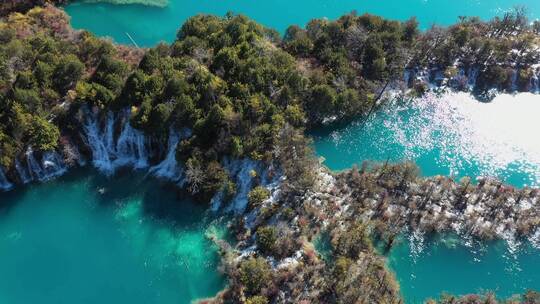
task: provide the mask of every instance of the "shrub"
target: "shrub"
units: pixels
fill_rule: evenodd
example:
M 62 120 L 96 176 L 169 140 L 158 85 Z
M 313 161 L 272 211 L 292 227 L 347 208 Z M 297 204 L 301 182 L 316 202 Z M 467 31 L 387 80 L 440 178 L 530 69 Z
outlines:
M 52 150 L 57 147 L 58 140 L 60 133 L 58 127 L 50 123 L 44 119 L 36 116 L 34 118 L 29 130 L 28 129 L 28 134 L 30 138 L 30 141 L 34 147 L 40 150 L 45 151 Z
M 58 91 L 64 93 L 70 88 L 74 86 L 83 74 L 85 67 L 83 63 L 73 54 L 69 54 L 60 60 L 60 64 L 56 68 L 53 75 L 53 81 Z
M 231 180 L 229 178 L 225 183 L 224 187 L 225 199 L 226 201 L 230 200 L 236 195 L 237 191 L 237 187 L 235 183 Z
M 344 280 L 346 277 L 350 267 L 353 263 L 354 262 L 350 259 L 346 257 L 341 256 L 336 259 L 334 267 L 334 275 L 337 280 Z
M 246 292 L 250 295 L 258 294 L 262 289 L 268 285 L 272 278 L 272 275 L 270 267 L 268 263 L 264 258 L 259 257 L 257 258 L 250 258 L 242 262 L 241 261 L 239 274 L 240 276 L 240 281 L 244 286 L 246 288 Z
M 260 251 L 266 254 L 271 255 L 275 252 L 277 237 L 276 229 L 271 226 L 266 226 L 258 229 L 257 232 L 257 245 Z
M 268 304 L 268 300 L 266 297 L 262 296 L 255 296 L 251 297 L 246 300 L 246 304 Z
M 257 186 L 250 191 L 248 195 L 248 205 L 250 209 L 252 209 L 260 206 L 263 202 L 264 201 L 269 198 L 270 194 L 269 189 L 268 191 L 265 187 L 259 186 Z
M 366 228 L 363 224 L 357 223 L 359 224 L 355 224 L 347 230 L 341 233 L 338 237 L 337 242 L 334 241 L 334 246 L 336 254 L 342 255 L 348 257 L 352 259 L 356 259 L 362 251 L 369 250 L 369 251 L 373 248 Z

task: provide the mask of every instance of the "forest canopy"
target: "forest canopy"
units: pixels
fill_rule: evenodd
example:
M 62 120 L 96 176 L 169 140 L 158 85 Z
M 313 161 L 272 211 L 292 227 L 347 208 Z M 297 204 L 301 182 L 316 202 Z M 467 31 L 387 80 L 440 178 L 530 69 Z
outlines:
M 367 14 L 359 15 L 353 12 L 334 21 L 314 18 L 304 29 L 294 25 L 287 29 L 284 37 L 244 16 L 230 13 L 223 17 L 200 15 L 189 18 L 179 30 L 173 44 L 161 44 L 149 49 L 138 49 L 117 45 L 86 32 L 71 29 L 66 15 L 60 10 L 50 6 L 30 10 L 27 14 L 14 13 L 0 22 L 0 132 L 1 166 L 11 168 L 15 161 L 28 147 L 40 151 L 56 149 L 63 136 L 77 136 L 77 112 L 84 108 L 99 109 L 101 113 L 128 111 L 132 125 L 159 140 L 166 141 L 170 127 L 191 129 L 193 135 L 179 145 L 177 158 L 204 172 L 211 167 L 219 170 L 219 160 L 224 156 L 270 161 L 275 157 L 275 149 L 289 127 L 300 133 L 307 128 L 369 115 L 388 86 L 397 87 L 403 84 L 404 69 L 425 69 L 442 73 L 460 86 L 464 80 L 456 76 L 459 69 L 478 71 L 476 91 L 485 91 L 492 88 L 510 90 L 509 77 L 517 69 L 516 83 L 520 90 L 528 90 L 534 73 L 533 63 L 540 60 L 539 52 L 533 48 L 538 42 L 539 22 L 529 23 L 523 11 L 517 10 L 487 23 L 475 18 L 462 18 L 456 25 L 446 28 L 435 27 L 423 33 L 418 30 L 418 23 L 414 18 L 401 22 Z M 212 191 L 225 180 L 219 173 L 210 184 L 204 186 Z M 415 79 L 404 85 L 422 93 L 424 84 Z M 298 139 L 288 143 L 302 145 L 307 141 Z

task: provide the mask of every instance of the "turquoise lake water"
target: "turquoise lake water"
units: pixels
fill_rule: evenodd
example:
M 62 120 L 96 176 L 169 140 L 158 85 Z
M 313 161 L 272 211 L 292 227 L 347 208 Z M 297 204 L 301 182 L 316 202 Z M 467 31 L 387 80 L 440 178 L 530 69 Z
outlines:
M 443 236 L 436 239 L 427 240 L 422 243 L 417 240 L 404 240 L 393 248 L 388 257 L 388 262 L 391 268 L 396 272 L 400 287 L 406 303 L 421 303 L 429 298 L 437 298 L 444 292 L 460 295 L 490 291 L 495 292 L 497 296 L 505 299 L 517 294 L 523 294 L 529 289 L 540 290 L 540 273 L 538 269 L 540 261 L 540 250 L 525 242 L 519 247 L 509 247 L 507 243 L 503 241 L 480 245 L 473 241 L 466 241 L 454 236 Z
M 131 303 L 148 304 L 187 304 L 198 298 L 212 296 L 224 287 L 224 278 L 217 272 L 218 258 L 217 250 L 204 235 L 213 231 L 214 226 L 204 221 L 204 208 L 186 200 L 177 200 L 171 189 L 165 189 L 155 182 L 147 180 L 137 174 L 130 174 L 110 180 L 84 170 L 48 183 L 28 186 L 8 193 L 0 193 L 0 303 L 7 304 L 30 303 L 57 304 Z M 105 190 L 104 194 L 99 194 L 98 189 Z
M 451 175 L 457 178 L 468 176 L 475 178 L 482 176 L 496 177 L 516 187 L 540 185 L 540 143 L 537 139 L 537 118 L 540 114 L 540 95 L 527 93 L 499 96 L 490 103 L 479 102 L 467 93 L 451 93 L 440 96 L 428 96 L 419 100 L 398 102 L 378 111 L 367 120 L 359 120 L 342 128 L 313 131 L 315 149 L 317 153 L 325 158 L 325 165 L 334 170 L 342 170 L 366 160 L 372 160 L 380 162 L 410 160 L 416 162 L 424 176 Z
M 534 0 L 384 0 L 299 0 L 295 1 L 281 0 L 268 0 L 264 1 L 242 0 L 227 1 L 217 0 L 169 0 L 168 8 L 160 8 L 137 5 L 119 5 L 76 2 L 67 6 L 66 10 L 72 18 L 72 25 L 76 28 L 87 29 L 99 35 L 112 37 L 115 41 L 127 44 L 131 43 L 126 33 L 129 33 L 140 46 L 151 46 L 160 41 L 173 41 L 178 29 L 188 17 L 201 13 L 223 15 L 230 11 L 247 15 L 261 23 L 282 32 L 291 24 L 305 25 L 310 19 L 326 17 L 332 19 L 355 10 L 359 13 L 367 12 L 395 19 L 404 20 L 416 15 L 424 30 L 434 23 L 444 25 L 455 23 L 459 16 L 478 16 L 488 19 L 516 6 L 526 6 L 532 18 L 540 18 L 540 1 Z

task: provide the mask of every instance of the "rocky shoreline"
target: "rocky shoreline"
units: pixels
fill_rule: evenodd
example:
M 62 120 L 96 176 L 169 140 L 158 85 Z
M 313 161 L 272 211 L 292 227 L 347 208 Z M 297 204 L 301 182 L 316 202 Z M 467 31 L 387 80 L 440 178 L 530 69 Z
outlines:
M 405 88 L 412 91 L 416 94 L 423 95 L 427 92 L 439 92 L 447 90 L 462 92 L 471 92 L 478 100 L 488 102 L 499 94 L 504 93 L 511 94 L 529 92 L 535 94 L 540 94 L 540 65 L 534 65 L 534 66 L 517 69 L 513 67 L 509 67 L 504 70 L 509 75 L 507 81 L 498 87 L 492 87 L 486 90 L 480 89 L 477 84 L 479 73 L 479 67 L 466 69 L 462 67 L 454 66 L 445 71 L 437 68 L 411 68 L 405 70 L 404 79 Z M 538 62 L 540 62 L 540 55 L 538 55 Z
M 386 268 L 384 259 L 375 252 L 371 241 L 355 239 L 356 246 L 342 248 L 341 240 L 351 238 L 351 232 L 361 228 L 366 237 L 383 244 L 388 251 L 401 234 L 415 235 L 422 239 L 440 233 L 455 233 L 466 239 L 475 239 L 481 242 L 496 240 L 505 240 L 513 252 L 523 241 L 531 242 L 533 246 L 538 246 L 540 222 L 540 194 L 538 190 L 529 188 L 517 189 L 495 180 L 482 178 L 475 182 L 465 178 L 458 182 L 450 178 L 440 176 L 429 178 L 419 177 L 415 165 L 408 163 L 396 164 L 382 164 L 335 173 L 319 165 L 315 186 L 299 197 L 288 192 L 286 177 L 278 187 L 271 189 L 271 193 L 259 208 L 243 215 L 243 219 L 235 226 L 234 231 L 240 231 L 236 247 L 221 243 L 224 256 L 224 269 L 230 277 L 235 278 L 242 263 L 263 257 L 274 273 L 272 287 L 280 291 L 276 294 L 263 290 L 265 297 L 277 299 L 277 303 L 308 303 L 334 301 L 347 296 L 336 291 L 337 285 L 369 281 L 361 272 L 378 266 L 380 272 L 367 275 L 370 279 L 379 278 L 376 285 L 367 284 L 354 288 L 348 285 L 347 290 L 365 302 L 385 300 L 389 303 L 402 303 L 393 274 Z M 260 242 L 261 227 L 275 227 L 276 247 L 281 249 L 270 253 L 262 249 Z M 332 247 L 331 263 L 326 262 L 315 248 L 314 243 L 321 233 L 327 233 Z M 240 284 L 233 279 L 232 286 L 211 302 L 220 303 L 231 298 L 247 298 L 245 291 L 234 284 Z M 338 271 L 339 263 L 344 263 L 349 277 L 343 281 L 339 281 Z M 462 299 L 472 299 L 478 296 L 469 296 Z M 294 289 L 304 284 L 302 290 Z
M 474 182 L 467 177 L 458 182 L 448 177 L 418 178 L 413 175 L 415 171 L 411 164 L 398 164 L 380 168 L 374 172 L 363 173 L 353 170 L 338 175 L 338 191 L 351 198 L 347 209 L 351 216 L 357 216 L 356 212 L 367 210 L 362 214 L 370 219 L 382 222 L 395 230 L 406 229 L 412 232 L 417 231 L 425 234 L 451 232 L 484 240 L 503 239 L 510 242 L 524 238 L 534 240 L 538 237 L 540 198 L 538 189 L 525 188 L 517 189 L 493 179 L 481 178 Z

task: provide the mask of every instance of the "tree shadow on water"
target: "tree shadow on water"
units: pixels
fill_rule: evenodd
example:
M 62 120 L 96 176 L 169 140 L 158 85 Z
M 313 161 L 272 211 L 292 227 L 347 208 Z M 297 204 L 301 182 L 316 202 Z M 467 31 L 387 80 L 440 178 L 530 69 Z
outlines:
M 0 217 L 7 215 L 19 203 L 28 199 L 27 195 L 32 194 L 40 201 L 32 202 L 37 204 L 52 200 L 47 196 L 55 191 L 50 190 L 59 187 L 64 187 L 66 191 L 73 191 L 72 187 L 79 187 L 83 185 L 93 201 L 102 207 L 115 208 L 134 202 L 140 203 L 141 211 L 143 216 L 161 222 L 166 222 L 175 226 L 185 228 L 195 228 L 208 223 L 215 218 L 209 210 L 209 205 L 204 203 L 196 202 L 185 191 L 179 190 L 177 186 L 170 182 L 157 179 L 148 175 L 146 171 L 127 168 L 120 170 L 112 176 L 105 175 L 92 168 L 81 168 L 71 169 L 64 175 L 55 179 L 41 183 L 35 182 L 28 185 L 18 185 L 12 191 L 0 192 Z M 78 183 L 83 180 L 83 184 Z
M 170 221 L 174 223 L 182 226 L 199 223 L 203 221 L 205 217 L 205 212 L 208 206 L 202 203 L 198 203 L 183 191 L 179 190 L 176 185 L 166 182 L 157 180 L 149 177 L 148 182 L 152 189 L 151 191 L 145 191 L 142 202 L 143 212 L 147 215 L 160 220 Z
M 7 215 L 16 205 L 16 204 L 22 200 L 28 191 L 28 187 L 17 187 L 9 191 L 4 192 L 0 192 L 0 217 Z
M 0 192 L 0 216 L 5 215 L 15 207 L 22 202 L 29 199 L 27 196 L 29 195 L 33 196 L 30 203 L 37 204 L 51 201 L 51 196 L 54 192 L 53 189 L 57 187 L 70 187 L 73 180 L 79 180 L 88 174 L 88 170 L 79 168 L 80 169 L 74 169 L 59 177 L 43 181 L 33 181 L 27 184 L 21 185 L 16 185 L 12 190 L 4 192 Z
M 198 225 L 204 222 L 207 217 L 208 205 L 195 202 L 185 191 L 179 190 L 175 184 L 149 176 L 146 171 L 140 171 L 127 168 L 119 171 L 112 176 L 106 176 L 102 174 L 93 174 L 90 180 L 89 187 L 95 190 L 96 199 L 101 206 L 115 206 L 120 205 L 134 201 L 140 201 L 142 210 L 144 216 L 159 221 L 169 222 L 175 226 L 184 226 Z

